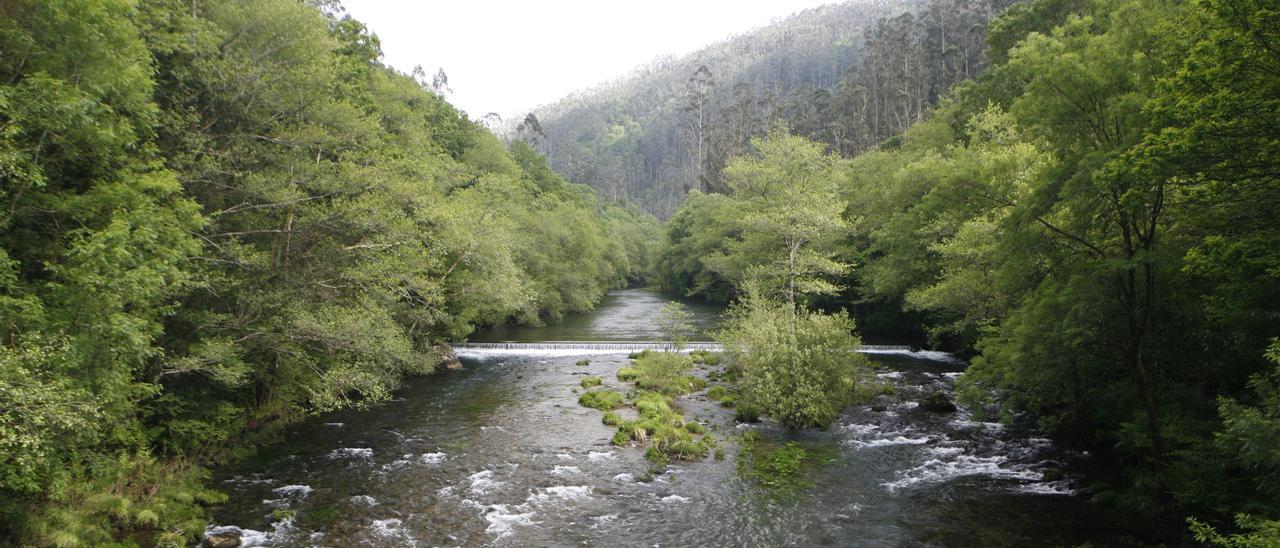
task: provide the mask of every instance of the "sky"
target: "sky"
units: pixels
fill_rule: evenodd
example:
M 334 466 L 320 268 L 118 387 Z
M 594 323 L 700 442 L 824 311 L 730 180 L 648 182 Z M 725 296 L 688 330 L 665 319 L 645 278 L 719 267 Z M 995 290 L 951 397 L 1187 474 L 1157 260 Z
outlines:
M 832 3 L 832 0 L 542 0 L 342 0 L 349 14 L 369 27 L 380 38 L 385 63 L 407 73 L 420 64 L 429 76 L 443 68 L 453 91 L 447 98 L 475 119 L 495 111 L 505 119 L 521 116 L 535 107 L 618 77 L 662 55 L 680 55 L 811 7 Z

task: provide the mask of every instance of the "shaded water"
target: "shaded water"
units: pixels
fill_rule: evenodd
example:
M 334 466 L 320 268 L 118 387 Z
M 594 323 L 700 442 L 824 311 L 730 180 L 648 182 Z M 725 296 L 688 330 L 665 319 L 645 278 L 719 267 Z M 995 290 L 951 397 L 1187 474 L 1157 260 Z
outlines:
M 725 443 L 726 459 L 674 464 L 652 481 L 638 481 L 647 468 L 641 449 L 610 447 L 613 428 L 601 424 L 599 411 L 578 406 L 576 389 L 583 374 L 604 377 L 606 387 L 626 389 L 613 375 L 628 359 L 618 354 L 592 356 L 590 366 L 576 366 L 579 355 L 495 356 L 478 351 L 463 358 L 467 369 L 413 380 L 392 401 L 371 410 L 334 413 L 294 427 L 285 441 L 244 462 L 220 471 L 218 479 L 232 499 L 215 512 L 216 523 L 241 527 L 248 545 L 479 545 L 548 546 L 575 545 L 714 545 L 950 546 L 1116 544 L 1133 542 L 1134 523 L 1072 494 L 1068 481 L 1042 481 L 1044 469 L 1086 457 L 1057 449 L 1049 440 L 1029 437 L 996 424 L 976 422 L 964 411 L 943 416 L 916 409 L 915 401 L 936 390 L 950 392 L 963 363 L 902 353 L 873 354 L 882 378 L 895 384 L 897 393 L 846 410 L 831 431 L 788 434 L 768 424 L 737 425 L 728 411 L 698 393 L 678 400 L 689 418 L 700 420 Z M 736 472 L 737 437 L 748 429 L 759 429 L 766 439 L 791 440 L 829 451 L 833 458 L 810 473 L 811 488 L 786 497 L 741 480 Z M 596 313 L 570 319 L 562 326 L 488 334 L 487 340 L 639 340 L 661 338 L 647 321 L 664 300 L 650 293 L 630 291 L 613 294 Z M 715 325 L 715 310 L 699 309 L 698 322 L 705 329 Z

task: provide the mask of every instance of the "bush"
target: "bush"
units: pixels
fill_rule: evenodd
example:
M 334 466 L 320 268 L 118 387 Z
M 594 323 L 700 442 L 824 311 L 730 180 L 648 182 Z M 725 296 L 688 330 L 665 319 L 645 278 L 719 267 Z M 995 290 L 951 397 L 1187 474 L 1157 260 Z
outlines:
M 638 359 L 635 366 L 636 376 L 633 380 L 639 388 L 676 396 L 696 390 L 705 385 L 706 381 L 684 374 L 693 368 L 693 359 L 686 355 L 670 352 L 653 352 L 645 355 Z
M 617 379 L 624 382 L 633 381 L 639 376 L 639 371 L 634 367 L 622 367 L 616 372 Z
M 622 394 L 611 390 L 598 390 L 587 392 L 581 395 L 579 399 L 580 405 L 591 408 L 602 410 L 602 411 L 615 409 L 623 406 L 624 400 Z
M 813 427 L 826 428 L 834 421 L 838 413 L 850 400 L 860 378 L 867 375 L 870 363 L 856 351 L 862 343 L 853 333 L 855 322 L 844 313 L 830 315 L 811 312 L 751 295 L 732 312 L 729 324 L 720 336 L 734 362 L 742 367 L 741 396 L 750 406 L 739 403 L 739 420 L 755 420 L 763 412 L 791 430 Z

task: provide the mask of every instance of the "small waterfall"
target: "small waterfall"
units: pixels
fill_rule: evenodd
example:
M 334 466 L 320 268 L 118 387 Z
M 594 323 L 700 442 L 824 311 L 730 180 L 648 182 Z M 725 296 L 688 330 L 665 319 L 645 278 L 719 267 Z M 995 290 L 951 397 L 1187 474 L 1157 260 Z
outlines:
M 573 351 L 577 352 L 590 351 L 606 353 L 617 352 L 638 352 L 646 350 L 671 350 L 675 348 L 674 343 L 661 341 L 653 342 L 607 342 L 548 341 L 544 342 L 492 342 L 458 343 L 450 345 L 457 351 L 480 350 L 491 350 L 504 351 L 512 353 L 554 351 Z M 863 345 L 859 352 L 880 353 L 917 352 L 912 347 L 903 345 Z M 706 350 L 704 351 L 723 351 L 723 345 L 713 342 L 690 342 L 683 345 L 683 351 Z

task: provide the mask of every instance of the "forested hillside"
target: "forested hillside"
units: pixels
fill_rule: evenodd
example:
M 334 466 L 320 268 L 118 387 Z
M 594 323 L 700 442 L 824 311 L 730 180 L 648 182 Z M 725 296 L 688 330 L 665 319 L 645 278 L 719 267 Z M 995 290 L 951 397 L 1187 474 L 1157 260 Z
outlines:
M 955 84 L 980 73 L 987 64 L 984 52 L 986 22 L 1012 0 L 908 0 L 900 1 L 855 1 L 812 9 L 676 59 L 663 59 L 607 85 L 537 109 L 519 125 L 516 136 L 532 143 L 547 155 L 553 167 L 572 181 L 590 183 L 604 196 L 631 201 L 663 217 L 672 213 L 689 190 L 722 191 L 728 187 L 721 172 L 730 158 L 750 150 L 750 141 L 780 121 L 787 121 L 794 131 L 847 156 L 869 148 L 920 120 L 929 107 Z
M 1200 539 L 1223 545 L 1275 546 L 1280 516 L 1280 322 L 1280 140 L 1280 9 L 1271 1 L 1206 0 L 1190 2 L 1037 0 L 1013 6 L 991 24 L 986 55 L 994 64 L 980 77 L 955 87 L 924 119 L 856 158 L 795 161 L 803 156 L 783 133 L 757 142 L 751 154 L 773 166 L 766 172 L 795 188 L 825 161 L 839 190 L 823 202 L 845 204 L 842 222 L 831 222 L 805 245 L 825 246 L 826 255 L 784 261 L 757 246 L 759 189 L 734 185 L 727 194 L 693 192 L 669 222 L 656 260 L 658 279 L 670 290 L 714 300 L 741 298 L 743 282 L 783 267 L 818 278 L 827 294 L 807 298 L 810 307 L 859 310 L 872 332 L 891 323 L 919 326 L 933 342 L 974 356 L 958 387 L 969 407 L 984 417 L 1025 425 L 1097 452 L 1117 472 L 1092 479 L 1099 500 L 1168 515 L 1195 515 L 1254 531 L 1253 538 L 1222 538 L 1200 521 L 1193 526 Z M 790 200 L 771 200 L 775 211 L 816 205 Z M 787 241 L 785 229 L 774 236 L 774 247 Z
M 0 544 L 85 546 L 124 541 L 188 544 L 204 531 L 202 504 L 222 497 L 204 487 L 204 465 L 244 452 L 307 413 L 383 401 L 406 375 L 430 372 L 441 361 L 432 344 L 465 335 L 477 326 L 507 321 L 535 323 L 592 307 L 607 289 L 640 279 L 646 267 L 646 245 L 659 230 L 653 217 L 597 199 L 586 186 L 568 184 L 523 142 L 506 147 L 416 80 L 380 65 L 379 43 L 359 22 L 292 0 L 185 2 L 170 0 L 19 0 L 0 7 Z

